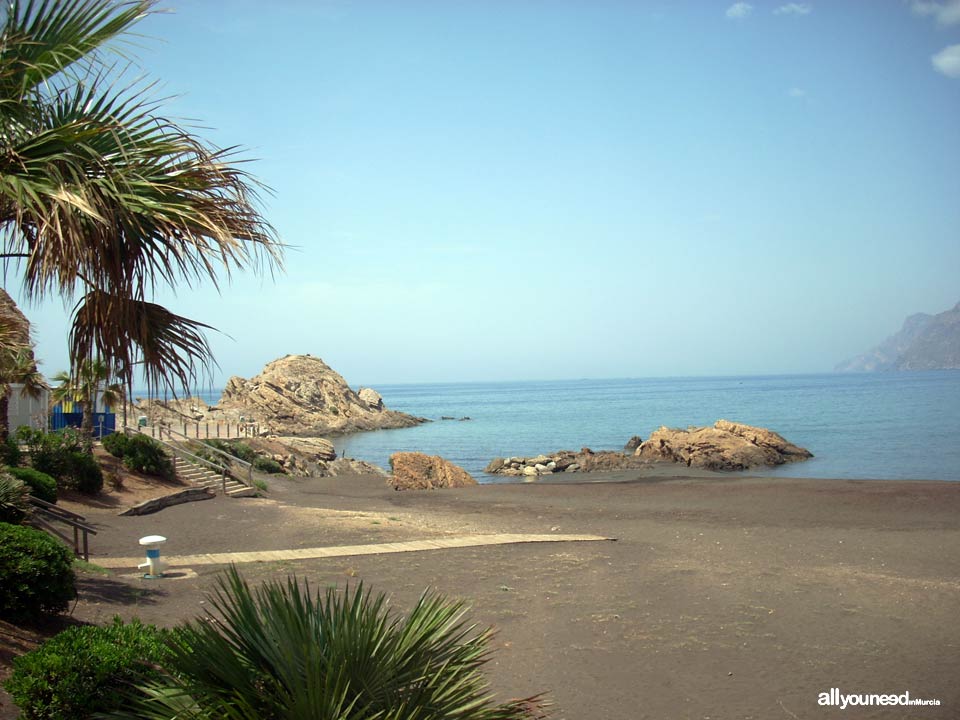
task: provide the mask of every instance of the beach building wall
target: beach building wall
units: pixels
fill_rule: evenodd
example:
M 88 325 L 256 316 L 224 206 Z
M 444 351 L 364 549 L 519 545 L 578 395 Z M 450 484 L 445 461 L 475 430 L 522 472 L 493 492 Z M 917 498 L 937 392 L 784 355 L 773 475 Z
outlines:
M 10 385 L 10 394 L 8 404 L 8 426 L 12 431 L 21 426 L 25 425 L 37 429 L 47 430 L 48 425 L 48 411 L 50 400 L 50 391 L 46 387 L 41 390 L 40 397 L 35 399 L 22 393 L 23 385 L 15 383 Z
M 83 416 L 83 403 L 76 400 L 65 399 L 59 402 L 51 408 L 49 419 L 50 430 L 60 430 L 66 427 L 81 428 Z M 93 434 L 96 439 L 116 431 L 116 415 L 110 407 L 103 402 L 103 393 L 99 392 L 94 404 L 93 423 Z

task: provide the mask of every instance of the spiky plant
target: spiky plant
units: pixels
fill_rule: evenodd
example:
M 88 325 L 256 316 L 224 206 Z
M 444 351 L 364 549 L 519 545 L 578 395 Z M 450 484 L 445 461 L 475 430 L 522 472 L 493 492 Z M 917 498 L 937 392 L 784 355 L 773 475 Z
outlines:
M 29 499 L 30 489 L 24 482 L 8 473 L 0 471 L 0 522 L 19 524 L 30 515 L 31 507 Z
M 253 591 L 233 567 L 220 580 L 211 602 L 219 617 L 187 624 L 172 643 L 172 659 L 160 679 L 140 685 L 148 700 L 130 699 L 131 707 L 119 717 L 248 720 L 503 720 L 546 717 L 539 696 L 498 705 L 492 698 L 481 670 L 488 657 L 489 630 L 479 631 L 464 622 L 464 605 L 425 593 L 407 617 L 399 618 L 387 608 L 385 596 L 369 594 L 362 586 L 340 593 L 330 587 L 321 595 L 291 576 L 286 582 L 270 581 Z

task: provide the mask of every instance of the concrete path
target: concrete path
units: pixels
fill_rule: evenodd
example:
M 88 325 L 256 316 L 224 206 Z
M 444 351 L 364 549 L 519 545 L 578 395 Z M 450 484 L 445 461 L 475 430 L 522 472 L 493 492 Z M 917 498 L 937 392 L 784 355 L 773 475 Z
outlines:
M 611 541 L 615 538 L 591 535 L 549 534 L 493 534 L 489 535 L 465 535 L 412 541 L 376 544 L 307 548 L 288 550 L 185 555 L 163 557 L 170 567 L 200 565 L 222 565 L 236 563 L 313 559 L 394 553 L 526 543 Z M 144 561 L 144 556 L 132 557 L 93 557 L 92 562 L 104 568 L 119 569 L 135 568 Z

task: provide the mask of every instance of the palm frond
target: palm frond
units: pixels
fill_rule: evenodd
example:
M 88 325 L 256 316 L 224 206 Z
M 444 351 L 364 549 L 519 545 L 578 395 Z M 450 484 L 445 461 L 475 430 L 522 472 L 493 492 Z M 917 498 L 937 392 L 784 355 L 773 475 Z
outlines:
M 75 62 L 86 61 L 107 43 L 118 38 L 151 11 L 157 0 L 139 0 L 121 3 L 110 0 L 11 0 L 8 4 L 3 30 L 4 42 L 0 49 L 0 94 L 4 97 L 23 97 L 41 84 L 70 69 Z
M 361 585 L 340 593 L 333 589 L 315 593 L 292 577 L 285 582 L 269 581 L 253 591 L 233 567 L 220 581 L 210 600 L 218 618 L 187 624 L 176 636 L 168 674 L 142 688 L 150 700 L 132 700 L 131 717 L 156 718 L 227 718 L 243 720 L 258 718 L 335 718 L 339 720 L 513 720 L 546 717 L 539 697 L 497 705 L 487 693 L 487 683 L 480 670 L 487 657 L 488 631 L 478 632 L 463 622 L 465 607 L 427 593 L 405 619 L 388 611 L 385 596 L 368 594 Z
M 212 328 L 208 325 L 174 314 L 159 304 L 92 290 L 75 307 L 69 342 L 71 357 L 87 358 L 94 357 L 109 358 L 116 369 L 116 376 L 126 387 L 131 387 L 138 366 L 149 387 L 166 387 L 175 393 L 184 388 L 192 388 L 215 368 L 208 343 L 203 332 Z
M 155 0 L 10 0 L 0 24 L 0 256 L 22 268 L 26 298 L 37 300 L 56 294 L 68 300 L 83 295 L 76 308 L 71 343 L 75 363 L 96 356 L 121 369 L 119 377 L 131 388 L 135 362 L 143 365 L 149 385 L 173 388 L 189 384 L 214 364 L 202 331 L 208 327 L 148 302 L 159 287 L 219 285 L 236 269 L 280 270 L 282 246 L 259 210 L 259 194 L 267 189 L 240 168 L 236 148 L 214 148 L 160 113 L 149 83 L 122 84 L 124 73 L 105 60 L 102 50 L 128 34 L 133 24 L 155 10 Z

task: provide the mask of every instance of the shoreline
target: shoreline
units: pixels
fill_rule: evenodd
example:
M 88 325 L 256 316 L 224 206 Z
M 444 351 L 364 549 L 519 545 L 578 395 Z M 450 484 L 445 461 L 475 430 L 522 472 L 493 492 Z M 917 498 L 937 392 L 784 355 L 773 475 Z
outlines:
M 960 484 L 947 481 L 833 480 L 750 476 L 690 477 L 690 473 L 640 477 L 634 471 L 618 481 L 588 475 L 573 482 L 498 483 L 436 491 L 393 491 L 379 475 L 271 480 L 268 499 L 217 499 L 175 506 L 146 517 L 119 517 L 114 506 L 83 510 L 98 529 L 91 559 L 139 555 L 138 538 L 155 532 L 166 536 L 165 557 L 402 543 L 475 534 L 520 533 L 560 535 L 590 534 L 617 539 L 606 543 L 534 543 L 440 549 L 413 552 L 242 563 L 241 571 L 251 583 L 295 573 L 315 587 L 363 585 L 389 594 L 393 608 L 408 610 L 426 587 L 471 604 L 470 621 L 498 629 L 487 674 L 500 698 L 548 691 L 560 719 L 764 718 L 785 716 L 784 708 L 798 717 L 842 717 L 817 705 L 818 694 L 836 686 L 843 692 L 910 692 L 911 697 L 940 699 L 941 707 L 924 707 L 924 718 L 955 718 L 960 704 L 955 674 L 960 635 Z M 112 570 L 107 577 L 83 575 L 75 619 L 104 624 L 116 614 L 168 626 L 204 613 L 203 601 L 223 565 L 174 567 L 175 576 L 163 581 L 142 580 L 132 568 Z M 888 708 L 858 708 L 856 718 L 889 718 Z

